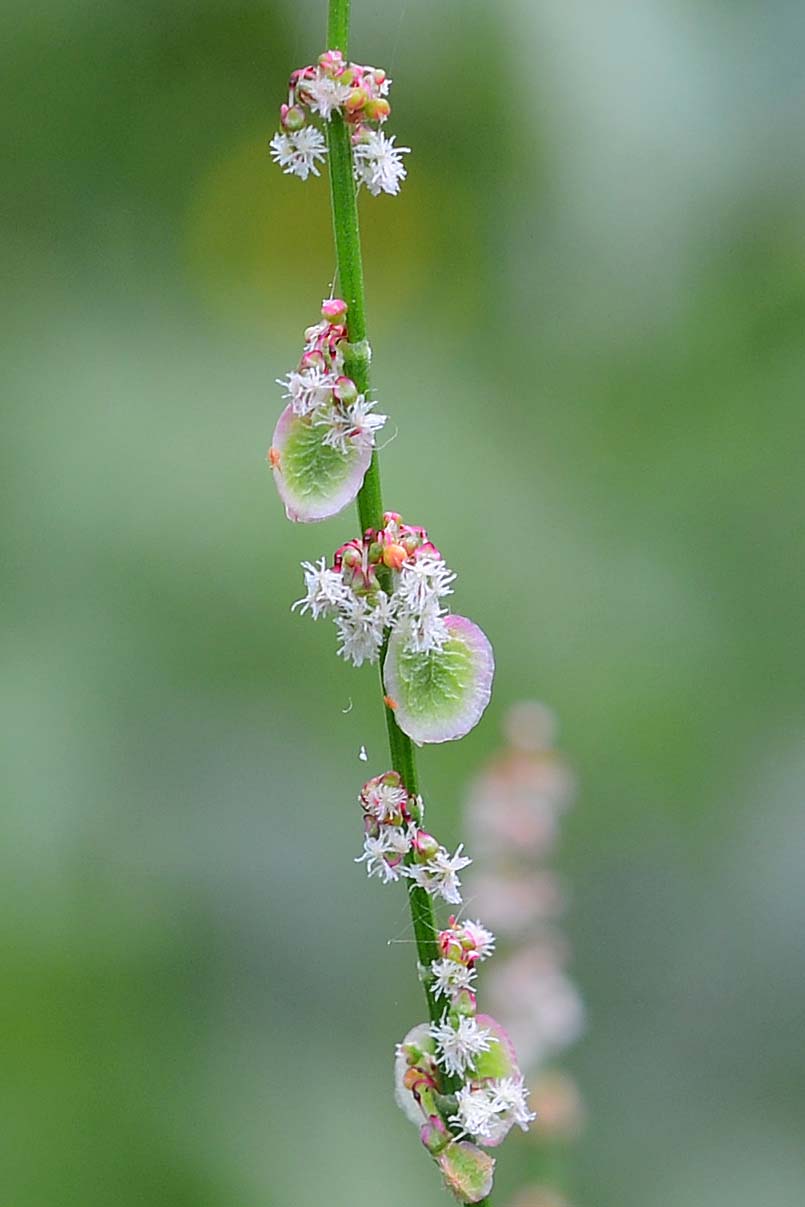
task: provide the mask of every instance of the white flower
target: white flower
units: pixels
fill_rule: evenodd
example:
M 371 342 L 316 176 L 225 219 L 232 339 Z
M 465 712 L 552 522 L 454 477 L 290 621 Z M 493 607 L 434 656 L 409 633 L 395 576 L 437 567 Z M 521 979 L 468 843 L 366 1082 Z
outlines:
M 311 172 L 316 176 L 320 174 L 316 166 L 316 161 L 323 161 L 327 150 L 325 139 L 319 130 L 312 126 L 304 126 L 300 130 L 288 133 L 279 132 L 270 140 L 272 158 L 283 170 L 285 174 L 294 174 L 303 180 L 307 179 Z
M 391 627 L 394 623 L 396 616 L 396 604 L 393 597 L 388 596 L 383 590 L 377 590 L 373 597 L 373 604 L 375 615 L 375 623 L 383 629 Z
M 399 815 L 403 806 L 407 803 L 408 795 L 405 788 L 380 781 L 371 781 L 371 786 L 366 785 L 360 798 L 367 812 L 376 820 L 382 823 L 395 816 Z
M 515 1123 L 526 1131 L 536 1115 L 528 1110 L 527 1100 L 528 1092 L 521 1077 L 508 1077 L 480 1085 L 466 1084 L 457 1093 L 457 1113 L 450 1117 L 450 1122 L 458 1123 L 466 1134 L 493 1144 L 499 1143 Z
M 376 875 L 381 878 L 383 883 L 388 883 L 399 879 L 400 869 L 398 863 L 389 863 L 386 857 L 389 853 L 383 832 L 377 837 L 365 836 L 363 854 L 354 861 L 357 862 L 366 862 L 367 873 L 370 878 Z
M 393 195 L 398 195 L 401 181 L 407 176 L 401 156 L 405 153 L 410 153 L 410 147 L 394 147 L 394 136 L 387 137 L 380 131 L 371 131 L 360 141 L 353 146 L 353 169 L 356 183 L 365 185 L 373 196 L 377 196 L 381 191 Z
M 453 593 L 451 583 L 455 581 L 457 575 L 448 568 L 443 559 L 427 555 L 423 555 L 403 564 L 396 591 L 400 600 L 407 610 L 413 614 L 419 614 L 445 596 Z
M 471 989 L 475 976 L 474 968 L 450 959 L 441 959 L 431 963 L 430 970 L 434 978 L 433 992 L 436 997 L 452 997 L 463 989 Z
M 411 848 L 411 837 L 407 830 L 400 827 L 382 827 L 378 837 L 373 837 L 367 834 L 364 839 L 364 852 L 355 862 L 366 862 L 367 873 L 370 878 L 377 875 L 385 884 L 399 879 L 402 871 L 402 859 Z
M 495 946 L 495 935 L 478 921 L 466 921 L 461 924 L 465 937 L 472 943 L 475 958 L 482 961 L 493 953 Z
M 527 1131 L 530 1123 L 536 1117 L 536 1113 L 528 1110 L 528 1090 L 525 1085 L 522 1077 L 507 1077 L 493 1083 L 497 1110 L 513 1123 L 517 1124 L 522 1130 Z
M 302 88 L 305 96 L 312 111 L 319 114 L 323 118 L 328 121 L 333 111 L 340 110 L 350 95 L 352 86 L 339 83 L 326 75 L 318 75 L 313 79 L 303 81 Z
M 490 1030 L 479 1025 L 475 1018 L 461 1016 L 455 1028 L 448 1020 L 430 1026 L 429 1033 L 436 1042 L 440 1063 L 448 1074 L 462 1076 L 473 1063 L 476 1057 L 490 1048 Z
M 332 614 L 340 608 L 349 605 L 353 597 L 351 591 L 344 582 L 341 572 L 328 569 L 323 556 L 316 565 L 306 562 L 302 563 L 305 578 L 306 596 L 292 604 L 292 611 L 299 607 L 301 616 L 309 610 L 314 620 L 322 616 Z
M 314 420 L 315 426 L 325 426 L 329 429 L 323 439 L 323 443 L 337 449 L 346 455 L 354 443 L 372 446 L 375 440 L 375 432 L 384 426 L 388 417 L 384 415 L 370 413 L 376 404 L 367 401 L 364 395 L 359 395 L 353 404 L 343 407 L 334 407 L 320 413 Z
M 301 371 L 293 371 L 283 379 L 277 379 L 277 383 L 285 388 L 286 392 L 282 397 L 290 399 L 294 413 L 301 415 L 307 415 L 322 406 L 332 402 L 332 393 L 337 375 L 314 366 Z
M 450 1121 L 459 1124 L 465 1134 L 478 1138 L 491 1139 L 496 1136 L 499 1129 L 499 1115 L 493 1091 L 489 1087 L 466 1084 L 457 1092 L 457 1113 L 450 1117 Z
M 357 597 L 351 596 L 348 603 L 335 618 L 340 644 L 338 648 L 338 654 L 358 667 L 365 661 L 372 663 L 377 662 L 384 635 L 384 616 L 382 607 L 373 607 L 365 597 Z
M 403 632 L 404 647 L 416 653 L 426 653 L 442 650 L 450 633 L 444 620 L 446 612 L 439 600 L 452 593 L 452 584 L 456 577 L 442 559 L 425 554 L 403 564 L 399 573 L 395 594 L 399 615 L 399 627 Z
M 405 649 L 418 653 L 428 653 L 442 650 L 449 636 L 449 631 L 444 617 L 447 613 L 437 605 L 437 601 L 432 601 L 419 613 L 408 612 L 404 607 L 400 609 L 398 628 L 402 631 Z
M 446 901 L 453 904 L 461 904 L 460 883 L 457 873 L 473 861 L 461 854 L 464 844 L 460 844 L 454 855 L 450 856 L 443 846 L 426 864 L 413 864 L 405 868 L 403 874 L 432 895 L 439 895 Z

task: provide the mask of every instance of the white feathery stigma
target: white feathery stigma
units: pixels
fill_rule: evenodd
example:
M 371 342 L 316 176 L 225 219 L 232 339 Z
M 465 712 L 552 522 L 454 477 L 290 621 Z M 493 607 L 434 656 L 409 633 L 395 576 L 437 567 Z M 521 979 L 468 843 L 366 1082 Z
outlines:
M 474 1017 L 461 1016 L 455 1026 L 448 1020 L 429 1026 L 429 1033 L 436 1043 L 440 1063 L 449 1075 L 463 1076 L 480 1054 L 489 1050 L 491 1033 L 488 1029 L 481 1026 Z
M 438 895 L 451 904 L 461 904 L 460 883 L 457 873 L 471 864 L 472 860 L 462 855 L 463 845 L 461 843 L 452 857 L 443 846 L 424 864 L 415 863 L 405 867 L 403 874 L 432 895 Z
M 430 971 L 434 978 L 433 991 L 436 997 L 452 998 L 463 989 L 472 989 L 475 976 L 475 970 L 472 966 L 463 964 L 451 959 L 446 958 L 431 962 Z
M 363 132 L 353 146 L 353 171 L 357 185 L 364 185 L 373 196 L 377 196 L 382 192 L 392 195 L 398 195 L 400 186 L 407 173 L 401 156 L 411 152 L 409 147 L 395 147 L 395 136 L 386 136 L 381 130 Z
M 269 143 L 273 160 L 281 167 L 284 173 L 298 176 L 301 180 L 306 180 L 311 173 L 316 176 L 320 175 L 315 163 L 323 161 L 327 152 L 326 142 L 321 132 L 315 126 L 304 126 L 296 131 L 276 133 Z
M 301 616 L 309 611 L 314 620 L 324 616 L 331 615 L 339 609 L 350 605 L 353 597 L 351 591 L 344 581 L 341 572 L 328 569 L 323 556 L 318 563 L 302 562 L 305 581 L 306 595 L 292 604 L 292 610 L 299 609 Z

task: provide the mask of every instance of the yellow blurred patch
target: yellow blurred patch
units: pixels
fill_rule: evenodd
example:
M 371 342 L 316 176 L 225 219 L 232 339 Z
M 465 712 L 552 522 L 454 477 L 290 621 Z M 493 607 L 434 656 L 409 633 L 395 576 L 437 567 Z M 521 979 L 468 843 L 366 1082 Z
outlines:
M 293 316 L 301 330 L 308 322 L 328 288 L 335 266 L 326 175 L 303 182 L 283 175 L 269 158 L 264 128 L 238 143 L 200 177 L 187 212 L 184 238 L 188 271 L 205 304 L 220 321 L 263 328 L 284 313 Z M 409 176 L 399 197 L 362 198 L 361 217 L 366 283 L 372 330 L 378 334 L 397 325 L 404 313 L 415 306 L 465 309 L 478 300 L 477 273 L 470 271 L 473 241 L 473 211 L 467 194 L 411 156 Z

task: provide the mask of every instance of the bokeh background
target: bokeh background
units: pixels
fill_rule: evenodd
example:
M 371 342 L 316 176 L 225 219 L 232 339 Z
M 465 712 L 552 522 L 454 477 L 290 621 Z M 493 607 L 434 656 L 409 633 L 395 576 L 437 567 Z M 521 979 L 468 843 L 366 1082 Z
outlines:
M 422 1014 L 402 893 L 368 882 L 351 860 L 360 848 L 357 786 L 386 760 L 374 675 L 337 662 L 332 628 L 290 615 L 302 561 L 330 551 L 355 531 L 352 513 L 314 528 L 286 524 L 263 459 L 281 402 L 274 379 L 290 369 L 334 270 L 325 182 L 283 178 L 266 154 L 287 72 L 323 49 L 324 0 L 29 0 L 2 13 L 4 338 L 2 738 L 2 1201 L 12 1207 L 297 1207 L 446 1202 L 389 1089 L 391 1047 Z M 802 404 L 805 387 L 804 7 L 705 0 L 385 0 L 354 0 L 353 57 L 386 66 L 394 78 L 392 132 L 413 149 L 403 195 L 362 204 L 376 391 L 400 431 L 382 458 L 387 503 L 428 528 L 460 575 L 456 604 L 490 633 L 498 658 L 496 693 L 483 724 L 461 745 L 425 750 L 420 767 L 440 836 L 458 841 L 464 780 L 498 744 L 500 719 L 513 700 L 532 695 L 552 705 L 581 786 L 561 858 L 574 898 L 568 925 L 590 1030 L 568 1059 L 590 1114 L 570 1175 L 577 1207 L 801 1205 L 805 1183 L 805 993 Z M 515 1142 L 502 1151 L 496 1205 L 538 1174 L 533 1147 Z

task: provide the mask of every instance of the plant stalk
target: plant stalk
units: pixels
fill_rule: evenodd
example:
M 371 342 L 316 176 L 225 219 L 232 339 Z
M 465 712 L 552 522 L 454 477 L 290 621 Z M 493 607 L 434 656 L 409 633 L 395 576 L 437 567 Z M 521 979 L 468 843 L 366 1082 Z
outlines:
M 332 213 L 340 295 L 347 304 L 348 351 L 345 357 L 345 373 L 353 379 L 360 393 L 368 392 L 370 352 L 367 340 L 365 294 L 356 190 L 352 168 L 352 152 L 349 129 L 340 114 L 333 114 L 328 124 L 329 170 Z M 433 905 L 430 895 L 418 885 L 409 884 L 409 900 L 419 963 L 426 969 L 439 956 Z M 413 743 L 397 724 L 392 709 L 384 705 L 392 766 L 399 774 L 409 794 L 418 795 L 419 787 Z M 378 455 L 375 449 L 357 499 L 358 513 L 362 531 L 383 528 L 383 506 Z M 328 49 L 336 49 L 348 56 L 350 0 L 329 0 Z M 430 1021 L 438 1022 L 443 1012 L 429 985 L 424 983 Z M 380 662 L 381 689 L 386 695 L 383 677 L 384 645 Z

